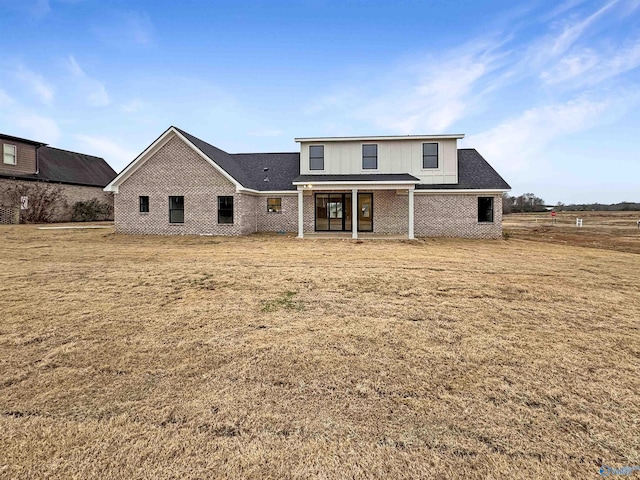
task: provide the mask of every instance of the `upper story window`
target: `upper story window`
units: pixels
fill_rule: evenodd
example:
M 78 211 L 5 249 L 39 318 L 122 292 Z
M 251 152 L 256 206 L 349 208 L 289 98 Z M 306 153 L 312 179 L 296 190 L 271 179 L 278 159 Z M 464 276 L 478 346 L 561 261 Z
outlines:
M 16 154 L 17 150 L 15 145 L 5 144 L 3 146 L 3 163 L 6 164 L 16 165 L 17 161 Z
M 423 143 L 423 169 L 427 169 L 438 168 L 438 143 Z
M 309 170 L 324 170 L 324 145 L 310 145 L 309 148 Z
M 378 144 L 363 144 L 362 147 L 362 169 L 378 169 Z

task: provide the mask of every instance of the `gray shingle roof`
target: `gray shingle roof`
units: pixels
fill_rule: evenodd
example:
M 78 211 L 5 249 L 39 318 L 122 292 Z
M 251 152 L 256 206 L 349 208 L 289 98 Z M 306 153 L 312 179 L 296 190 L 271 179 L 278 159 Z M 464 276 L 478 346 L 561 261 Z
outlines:
M 3 174 L 4 177 L 18 178 L 28 180 L 89 186 L 104 187 L 116 176 L 116 172 L 111 168 L 103 158 L 93 156 L 41 145 L 37 150 L 38 160 L 38 174 Z
M 244 187 L 256 190 L 296 190 L 291 183 L 294 178 L 299 175 L 299 153 L 295 152 L 285 153 L 258 153 L 230 154 L 178 128 L 174 127 L 201 151 L 223 169 Z M 265 183 L 264 178 L 268 177 L 269 181 Z M 270 169 L 265 172 L 263 168 Z
M 359 174 L 319 175 L 301 175 L 291 181 L 296 182 L 306 182 L 310 183 L 319 182 L 370 182 L 374 181 L 383 182 L 412 181 L 418 183 L 419 179 L 409 174 L 406 173 L 402 174 Z
M 201 151 L 223 169 L 244 187 L 260 191 L 273 190 L 296 190 L 291 182 L 350 181 L 419 181 L 416 177 L 409 174 L 317 175 L 300 175 L 299 152 L 279 153 L 252 153 L 230 154 L 178 128 L 174 127 Z M 417 189 L 511 189 L 506 182 L 475 149 L 458 149 L 458 184 L 424 184 L 416 185 Z
M 454 184 L 425 184 L 417 185 L 415 189 L 502 189 L 507 190 L 512 188 L 509 185 L 493 168 L 475 149 L 458 149 L 458 183 Z
M 116 172 L 111 168 L 103 158 L 93 156 L 59 149 L 45 146 L 38 149 L 38 160 L 39 170 L 38 179 L 53 182 L 104 187 L 116 176 Z

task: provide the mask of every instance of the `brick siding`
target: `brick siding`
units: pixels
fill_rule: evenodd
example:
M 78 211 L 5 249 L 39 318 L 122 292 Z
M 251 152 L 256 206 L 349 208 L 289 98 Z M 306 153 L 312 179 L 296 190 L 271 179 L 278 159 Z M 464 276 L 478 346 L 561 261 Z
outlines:
M 226 178 L 178 138 L 173 137 L 119 186 L 119 193 L 115 195 L 116 232 L 135 234 L 187 234 L 238 235 L 256 232 L 255 209 L 255 196 L 236 192 L 235 185 Z M 234 196 L 234 224 L 218 224 L 218 196 Z M 169 196 L 184 196 L 184 224 L 169 224 Z M 139 213 L 139 196 L 149 196 L 149 213 Z
M 95 198 L 102 203 L 106 203 L 113 207 L 114 201 L 114 197 L 112 193 L 104 192 L 102 187 L 95 187 L 65 184 L 31 181 L 8 179 L 0 179 L 0 206 L 11 207 L 19 207 L 19 205 L 12 205 L 11 199 L 9 193 L 15 187 L 21 185 L 25 186 L 42 185 L 60 188 L 64 197 L 64 203 L 55 206 L 52 222 L 67 222 L 71 220 L 72 213 L 74 204 L 79 201 L 87 201 Z
M 266 231 L 297 232 L 297 195 L 260 195 L 236 192 L 236 186 L 178 138 L 173 137 L 121 184 L 115 198 L 116 232 L 137 234 L 189 234 L 240 235 Z M 499 238 L 501 234 L 501 195 L 494 195 L 494 223 L 477 223 L 477 195 L 457 195 L 444 193 L 436 195 L 415 194 L 415 236 L 441 236 L 483 238 Z M 373 191 L 374 234 L 408 234 L 408 195 L 391 190 Z M 221 225 L 217 224 L 217 198 L 220 194 L 234 196 L 234 225 Z M 304 233 L 315 232 L 314 195 L 305 191 L 303 209 Z M 184 224 L 169 224 L 169 196 L 184 196 Z M 281 198 L 282 213 L 267 213 L 267 200 L 269 196 Z M 141 195 L 149 196 L 149 213 L 139 213 L 139 199 Z
M 476 238 L 500 238 L 502 234 L 502 195 L 485 195 L 439 194 L 435 195 L 415 195 L 415 217 L 414 230 L 416 236 L 434 236 Z M 481 223 L 477 222 L 479 196 L 492 196 L 494 200 L 494 223 Z
M 267 196 L 256 196 L 256 202 L 257 231 L 266 232 L 297 232 L 297 203 L 298 199 L 296 191 L 293 195 L 280 195 L 276 194 Z M 267 212 L 267 198 L 281 198 L 281 213 Z

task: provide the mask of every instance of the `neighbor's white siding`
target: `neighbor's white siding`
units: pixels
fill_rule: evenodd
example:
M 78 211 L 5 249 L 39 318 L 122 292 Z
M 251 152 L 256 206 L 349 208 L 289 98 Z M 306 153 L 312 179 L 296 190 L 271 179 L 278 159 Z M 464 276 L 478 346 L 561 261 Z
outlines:
M 379 173 L 409 173 L 419 178 L 421 183 L 428 184 L 448 183 L 453 184 L 458 183 L 457 170 L 457 139 L 442 139 L 440 140 L 396 140 L 321 142 L 301 142 L 301 174 L 356 174 Z M 438 143 L 439 159 L 438 169 L 422 169 L 422 143 Z M 378 170 L 362 169 L 362 148 L 363 144 L 378 144 Z M 324 170 L 309 170 L 309 145 L 324 145 Z

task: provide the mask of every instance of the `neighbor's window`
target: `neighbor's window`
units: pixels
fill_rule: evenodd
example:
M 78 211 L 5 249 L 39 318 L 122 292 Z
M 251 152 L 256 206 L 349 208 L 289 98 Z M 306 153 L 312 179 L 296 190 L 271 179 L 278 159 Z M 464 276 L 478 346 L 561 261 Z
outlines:
M 423 168 L 426 169 L 434 168 L 438 168 L 438 143 L 423 143 Z
M 478 222 L 494 222 L 494 197 L 478 197 Z
M 218 224 L 233 224 L 233 218 L 234 214 L 233 207 L 233 196 L 218 196 Z
M 149 196 L 140 196 L 139 199 L 139 209 L 140 213 L 148 213 L 149 211 Z
M 324 170 L 324 145 L 313 145 L 309 147 L 309 170 Z
M 281 213 L 281 198 L 267 198 L 267 211 L 270 213 Z
M 378 169 L 378 144 L 366 144 L 362 146 L 362 152 L 363 156 L 362 169 Z
M 7 144 L 3 144 L 3 162 L 6 164 L 16 165 L 16 146 Z
M 169 196 L 169 223 L 184 223 L 184 196 Z

